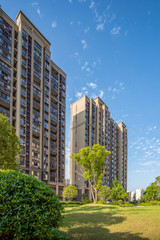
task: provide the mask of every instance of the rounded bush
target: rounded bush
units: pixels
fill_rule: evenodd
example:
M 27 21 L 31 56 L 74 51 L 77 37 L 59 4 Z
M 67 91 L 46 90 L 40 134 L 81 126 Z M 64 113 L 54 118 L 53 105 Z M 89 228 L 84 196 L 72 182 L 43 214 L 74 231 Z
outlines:
M 16 240 L 25 239 L 25 240 L 32 239 L 52 239 L 52 233 L 51 229 L 59 226 L 62 221 L 61 213 L 63 212 L 63 208 L 60 202 L 58 197 L 52 189 L 44 183 L 33 176 L 26 175 L 18 171 L 7 170 L 7 171 L 0 170 L 0 239 L 18 239 Z

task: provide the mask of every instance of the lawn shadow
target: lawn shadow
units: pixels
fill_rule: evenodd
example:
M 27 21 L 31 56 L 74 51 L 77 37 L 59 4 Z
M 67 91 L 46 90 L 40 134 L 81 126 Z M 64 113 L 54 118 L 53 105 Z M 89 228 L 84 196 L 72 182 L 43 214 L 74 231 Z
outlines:
M 141 233 L 120 232 L 118 232 L 111 233 L 109 230 L 110 229 L 105 228 L 98 226 L 100 227 L 95 228 L 83 227 L 77 227 L 74 229 L 72 229 L 68 230 L 67 235 L 70 236 L 71 240 L 150 240 L 147 238 L 141 237 Z
M 67 231 L 67 235 L 71 237 L 71 239 L 82 240 L 127 240 L 148 240 L 148 238 L 145 238 L 141 237 L 142 233 L 119 232 L 110 232 L 110 231 L 107 227 L 114 225 L 119 224 L 125 221 L 127 218 L 123 216 L 116 216 L 117 212 L 117 207 L 112 207 L 108 209 L 112 211 L 103 212 L 100 210 L 106 210 L 106 205 L 105 207 L 101 206 L 83 206 L 85 207 L 73 209 L 71 211 L 67 211 L 64 216 L 64 225 Z

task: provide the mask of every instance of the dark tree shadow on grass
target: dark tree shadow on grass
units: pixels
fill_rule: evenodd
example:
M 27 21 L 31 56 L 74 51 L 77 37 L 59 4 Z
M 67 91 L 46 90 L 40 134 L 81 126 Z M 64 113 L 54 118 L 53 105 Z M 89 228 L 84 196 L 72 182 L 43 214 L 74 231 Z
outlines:
M 67 230 L 67 235 L 71 237 L 71 239 L 82 240 L 106 240 L 104 239 L 111 240 L 148 240 L 148 238 L 144 238 L 140 236 L 143 233 L 135 233 L 135 234 L 128 232 L 117 232 L 111 233 L 109 229 L 106 228 L 109 227 L 109 226 L 122 223 L 126 220 L 126 217 L 122 216 L 116 216 L 117 211 L 114 211 L 115 208 L 113 206 L 113 211 L 108 212 L 104 213 L 99 210 L 103 210 L 104 207 L 98 206 L 88 207 L 88 209 L 87 206 L 78 211 L 81 209 L 78 209 L 75 211 L 72 210 L 72 214 L 67 212 L 65 213 L 64 222 L 65 227 Z M 86 213 L 83 212 L 86 211 Z

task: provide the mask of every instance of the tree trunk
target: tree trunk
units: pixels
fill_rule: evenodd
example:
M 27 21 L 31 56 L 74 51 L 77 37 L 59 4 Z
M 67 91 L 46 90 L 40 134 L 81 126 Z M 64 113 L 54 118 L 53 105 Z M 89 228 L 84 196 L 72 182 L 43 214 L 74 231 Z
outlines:
M 95 194 L 94 203 L 97 204 L 97 189 L 95 189 Z

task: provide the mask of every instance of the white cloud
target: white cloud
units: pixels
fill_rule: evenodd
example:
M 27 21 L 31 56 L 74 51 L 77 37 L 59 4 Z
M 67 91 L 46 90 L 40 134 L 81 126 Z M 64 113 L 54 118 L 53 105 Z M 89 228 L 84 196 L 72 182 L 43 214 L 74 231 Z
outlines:
M 81 3 L 85 3 L 87 1 L 85 0 L 77 0 Z
M 81 68 L 81 70 L 85 70 L 89 63 L 87 60 Z
M 104 29 L 104 23 L 101 23 L 96 26 L 96 30 L 99 31 L 101 30 L 102 32 Z
M 87 44 L 85 40 L 81 40 L 82 46 L 83 44 L 83 49 L 86 49 L 87 48 Z
M 112 91 L 112 88 L 110 87 L 109 86 L 108 91 Z
M 97 62 L 95 60 L 92 64 L 92 67 L 95 68 L 97 64 Z
M 95 83 L 91 82 L 92 83 L 87 83 L 87 85 L 93 89 L 97 88 L 97 85 Z
M 118 35 L 120 33 L 121 27 L 119 26 L 115 27 L 109 32 L 113 35 Z
M 32 5 L 33 8 L 35 8 L 38 15 L 41 16 L 41 14 L 39 4 L 38 2 L 33 2 Z
M 58 22 L 54 21 L 52 23 L 52 28 L 56 28 L 57 27 L 57 23 Z
M 85 71 L 90 72 L 91 71 L 89 67 L 85 69 L 87 70 Z
M 87 27 L 84 31 L 86 34 L 90 29 L 90 27 Z
M 77 98 L 81 98 L 83 94 L 83 92 L 76 92 L 75 97 Z
M 160 166 L 160 162 L 159 161 L 149 160 L 151 161 L 147 161 L 143 163 L 140 164 L 143 166 L 154 166 L 159 167 Z
M 84 91 L 88 89 L 86 87 L 82 87 L 83 92 Z
M 104 94 L 104 92 L 105 91 L 101 90 L 99 92 L 99 97 L 102 98 Z
M 91 1 L 89 8 L 93 8 L 95 6 L 95 2 L 93 1 Z
M 125 114 L 121 116 L 124 118 L 128 117 L 128 114 Z

